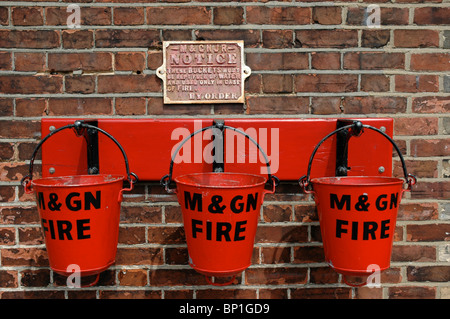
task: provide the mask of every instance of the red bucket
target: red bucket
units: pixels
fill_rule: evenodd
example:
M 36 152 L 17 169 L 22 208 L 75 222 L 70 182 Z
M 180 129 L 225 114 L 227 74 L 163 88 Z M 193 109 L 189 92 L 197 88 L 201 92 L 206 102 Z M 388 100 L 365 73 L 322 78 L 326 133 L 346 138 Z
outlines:
M 314 178 L 309 182 L 309 178 L 312 161 L 316 151 L 325 139 L 338 132 L 353 127 L 349 125 L 341 128 L 328 135 L 317 145 L 310 159 L 307 176 L 302 177 L 299 181 L 305 193 L 313 193 L 318 213 L 325 256 L 326 261 L 335 271 L 344 275 L 344 281 L 346 275 L 365 276 L 372 274 L 374 269 L 381 270 L 389 269 L 398 208 L 404 191 L 409 191 L 416 181 L 415 177 L 407 173 L 403 158 L 398 148 L 389 136 L 374 127 L 364 125 L 363 127 L 377 131 L 389 139 L 396 149 L 403 164 L 405 179 L 385 177 L 368 177 L 364 176 L 352 177 L 332 177 Z M 307 189 L 308 184 L 312 184 L 312 191 Z M 403 187 L 406 179 L 407 189 Z
M 222 285 L 230 284 L 235 276 L 250 266 L 261 207 L 265 194 L 275 192 L 277 178 L 271 175 L 267 157 L 256 142 L 244 132 L 231 128 L 236 131 L 243 134 L 255 143 L 265 156 L 269 174 L 268 179 L 262 176 L 249 174 L 221 172 L 211 173 L 196 173 L 179 176 L 174 179 L 176 183 L 176 189 L 169 189 L 174 159 L 181 147 L 187 139 L 180 143 L 179 148 L 174 152 L 170 168 L 170 174 L 163 177 L 161 183 L 168 193 L 176 193 L 182 210 L 183 221 L 189 257 L 189 265 L 198 272 L 205 275 L 209 283 L 215 285 L 210 281 L 209 276 L 221 277 L 234 276 L 231 280 Z M 270 180 L 273 187 L 269 190 L 265 190 L 265 183 Z M 201 130 L 192 134 L 189 138 Z
M 112 138 L 109 134 L 94 126 L 78 122 L 78 124 L 71 124 L 54 131 L 44 138 L 36 148 L 30 162 L 30 173 L 21 181 L 27 193 L 35 192 L 41 225 L 45 241 L 50 266 L 56 273 L 67 276 L 71 275 L 74 269 L 79 269 L 80 276 L 98 275 L 114 263 L 117 249 L 121 201 L 123 191 L 130 191 L 137 179 L 134 173 L 129 174 L 127 158 L 122 148 L 120 147 L 124 155 L 130 188 L 123 189 L 124 175 L 82 175 L 44 178 L 32 180 L 34 158 L 43 142 L 52 135 L 66 128 L 82 128 L 87 127 L 96 129 Z M 118 142 L 113 139 L 119 147 Z M 73 268 L 72 264 L 78 267 Z

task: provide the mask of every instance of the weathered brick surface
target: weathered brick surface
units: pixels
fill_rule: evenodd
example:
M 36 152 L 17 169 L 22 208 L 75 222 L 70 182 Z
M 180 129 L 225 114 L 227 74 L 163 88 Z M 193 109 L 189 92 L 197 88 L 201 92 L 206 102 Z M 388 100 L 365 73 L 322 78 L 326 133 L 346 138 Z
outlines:
M 449 251 L 450 215 L 450 79 L 450 4 L 448 0 L 342 1 L 303 0 L 289 1 L 188 1 L 102 0 L 90 1 L 26 0 L 22 2 L 4 1 L 0 7 L 0 298 L 280 298 L 340 298 L 429 299 L 449 297 L 450 265 Z M 180 208 L 174 195 L 167 195 L 158 183 L 142 183 L 123 201 L 116 263 L 101 275 L 98 285 L 87 290 L 66 288 L 66 278 L 50 271 L 34 196 L 25 193 L 19 181 L 28 171 L 28 161 L 41 136 L 39 119 L 49 117 L 157 118 L 186 116 L 201 117 L 214 115 L 225 118 L 259 116 L 272 118 L 389 117 L 394 119 L 394 139 L 401 149 L 409 169 L 419 180 L 413 191 L 402 199 L 396 225 L 391 269 L 382 273 L 382 288 L 353 288 L 345 285 L 342 278 L 325 264 L 318 216 L 312 199 L 300 193 L 294 184 L 280 185 L 276 194 L 267 197 L 262 209 L 251 266 L 228 287 L 210 288 L 204 277 L 189 267 Z M 244 104 L 206 105 L 163 105 L 162 86 L 155 70 L 162 64 L 162 42 L 170 40 L 244 40 L 246 64 L 253 70 L 245 85 L 246 96 Z M 72 1 L 81 7 L 81 28 L 70 29 L 67 25 L 67 7 Z M 380 28 L 368 28 L 366 20 L 370 3 L 380 5 Z M 402 173 L 399 158 L 393 158 L 393 174 L 399 177 Z M 40 175 L 39 153 L 35 165 L 35 175 Z

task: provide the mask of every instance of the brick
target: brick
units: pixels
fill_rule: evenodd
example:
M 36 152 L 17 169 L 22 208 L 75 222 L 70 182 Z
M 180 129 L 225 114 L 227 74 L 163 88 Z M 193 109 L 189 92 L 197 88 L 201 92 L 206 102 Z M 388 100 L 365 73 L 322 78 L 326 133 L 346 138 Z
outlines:
M 124 246 L 118 248 L 116 258 L 116 265 L 132 265 L 136 266 L 141 265 L 159 265 L 163 264 L 163 248 L 143 247 L 134 247 L 132 246 L 128 247 Z
M 8 249 L 2 249 L 2 254 L 1 258 L 2 266 L 13 266 L 44 267 L 48 267 L 48 261 L 47 254 L 45 249 L 39 248 L 12 248 Z
M 325 260 L 324 251 L 322 246 L 298 246 L 294 247 L 294 263 L 318 263 L 325 262 Z
M 254 47 L 259 47 L 261 42 L 260 34 L 260 30 L 246 29 L 242 30 L 242 29 L 225 30 L 221 29 L 216 29 L 212 30 L 195 30 L 196 40 L 234 40 L 239 39 L 244 41 L 245 48 Z M 182 39 L 185 40 L 186 38 Z
M 310 277 L 309 282 L 315 284 L 325 284 L 338 283 L 339 281 L 339 274 L 329 267 L 321 267 L 319 268 L 311 268 L 310 273 Z
M 284 222 L 291 221 L 292 219 L 292 209 L 291 205 L 267 205 L 263 207 L 263 217 L 264 221 L 269 222 Z
M 66 49 L 85 49 L 92 48 L 94 44 L 94 32 L 91 30 L 62 30 L 62 46 Z
M 252 24 L 260 24 L 283 25 L 298 25 L 309 24 L 311 21 L 311 9 L 307 7 L 266 7 L 252 6 L 247 8 L 247 23 Z
M 305 284 L 308 276 L 306 268 L 286 267 L 279 267 L 275 268 L 255 268 L 246 270 L 246 275 L 245 280 L 246 284 L 254 285 L 261 284 L 271 285 L 288 284 Z
M 14 57 L 15 63 L 15 71 L 29 71 L 44 72 L 45 70 L 46 57 L 45 53 L 35 52 L 16 52 Z
M 38 269 L 36 270 L 28 270 L 20 271 L 21 277 L 21 286 L 26 287 L 45 287 L 49 285 L 50 283 L 50 270 L 48 269 Z
M 291 288 L 291 299 L 348 299 L 352 299 L 352 289 L 347 287 L 337 288 Z
M 309 99 L 304 97 L 282 96 L 275 97 L 267 96 L 269 97 L 263 96 L 251 96 L 247 98 L 247 107 L 246 114 L 268 114 L 272 113 L 277 114 L 307 114 L 309 111 Z
M 263 30 L 263 47 L 273 49 L 289 48 L 293 46 L 293 31 L 291 30 Z
M 212 11 L 210 8 L 197 6 L 199 7 L 151 7 L 147 8 L 147 25 L 190 25 L 199 24 L 201 25 L 210 24 L 212 19 Z
M 59 38 L 59 31 L 53 30 L 0 30 L 0 47 L 7 48 L 27 48 L 44 49 L 55 48 L 59 47 L 60 43 Z
M 450 48 L 450 30 L 445 30 L 444 33 L 444 48 Z
M 46 114 L 46 106 L 45 99 L 39 98 L 34 98 L 30 99 L 16 99 L 16 116 L 22 117 L 39 116 L 45 116 Z
M 98 78 L 98 93 L 130 93 L 153 92 L 161 92 L 161 81 L 154 75 L 99 75 Z
M 380 25 L 407 25 L 409 21 L 409 12 L 408 8 L 384 7 L 380 7 Z M 359 25 L 366 26 L 368 16 L 366 12 L 366 7 L 349 7 L 347 15 L 347 24 L 352 25 Z
M 292 92 L 293 88 L 293 79 L 291 75 L 277 74 L 262 74 L 262 80 L 263 92 L 268 93 L 288 93 Z
M 39 227 L 23 227 L 19 228 L 19 243 L 23 245 L 40 245 L 45 243 L 44 239 L 42 235 L 42 229 Z
M 146 113 L 146 103 L 145 98 L 116 98 L 115 103 L 115 114 L 118 115 L 145 115 Z
M 356 30 L 350 30 L 334 29 L 332 30 L 300 30 L 295 32 L 297 46 L 301 47 L 312 48 L 337 48 L 358 47 L 358 35 Z
M 438 219 L 439 215 L 438 206 L 436 203 L 421 203 L 419 204 L 409 203 L 401 204 L 399 207 L 398 216 L 398 220 L 412 220 L 416 221 L 421 220 L 434 220 Z M 413 161 L 409 161 L 410 163 Z M 400 175 L 395 175 L 398 176 Z
M 392 254 L 391 261 L 394 262 L 407 262 L 411 261 L 418 262 L 432 262 L 436 261 L 436 248 L 431 246 L 415 245 L 399 245 L 401 246 L 394 245 L 392 250 Z
M 12 56 L 10 52 L 0 52 L 0 70 L 12 70 Z
M 312 16 L 312 21 L 315 23 L 325 25 L 332 25 L 341 24 L 342 20 L 341 15 L 341 8 L 336 6 L 330 7 L 325 7 L 322 6 L 318 7 L 313 7 Z
M 184 228 L 182 227 L 168 226 L 170 227 L 150 227 L 149 225 L 148 230 L 148 242 L 154 243 L 165 244 L 182 244 L 186 242 L 185 237 Z
M 295 89 L 296 92 L 352 92 L 357 91 L 358 79 L 358 75 L 348 74 L 343 74 L 339 75 L 331 74 L 299 74 L 294 77 Z
M 410 66 L 411 70 L 424 71 L 450 71 L 450 53 L 425 53 L 421 54 L 411 54 L 411 64 Z
M 85 94 L 94 93 L 96 84 L 95 86 L 96 77 L 93 75 L 66 75 L 65 78 L 65 92 L 68 93 L 78 93 Z
M 48 69 L 54 71 L 71 71 L 75 70 L 92 71 L 108 71 L 112 70 L 112 54 L 107 52 L 97 52 L 93 53 L 48 53 Z
M 361 91 L 370 92 L 370 91 L 377 92 L 386 92 L 390 90 L 390 77 L 385 75 L 377 74 L 362 74 L 361 77 Z
M 161 47 L 160 38 L 159 40 L 160 35 L 158 30 L 148 29 L 117 29 L 113 30 L 95 30 L 95 46 L 101 48 L 112 48 L 119 47 L 117 48 L 130 47 L 139 47 L 150 48 Z
M 0 270 L 0 287 L 3 288 L 17 288 L 18 286 L 18 275 L 17 271 L 9 270 Z
M 363 30 L 362 33 L 362 47 L 380 48 L 381 47 L 385 46 L 389 43 L 390 39 L 390 30 Z
M 450 25 L 450 7 L 423 7 L 421 8 L 415 8 L 414 15 L 414 23 L 421 25 Z
M 433 282 L 446 282 L 450 281 L 450 266 L 408 266 L 407 269 L 407 277 L 408 281 Z
M 341 54 L 338 52 L 312 52 L 311 55 L 311 66 L 313 69 L 324 70 L 336 70 L 340 69 L 341 65 Z
M 445 200 L 449 198 L 450 194 L 449 190 L 450 188 L 450 184 L 447 182 L 426 182 L 422 181 L 422 182 L 416 184 L 413 188 L 411 192 L 411 199 L 441 199 Z
M 34 94 L 57 93 L 62 93 L 62 77 L 58 75 L 41 75 L 37 76 L 21 75 L 4 75 L 0 77 L 0 91 L 7 94 Z
M 342 113 L 341 102 L 341 98 L 339 97 L 314 97 L 312 98 L 311 107 L 311 114 L 319 114 L 323 115 L 330 114 L 340 114 Z
M 308 69 L 309 64 L 308 59 L 308 54 L 301 52 L 286 52 L 284 53 L 251 53 L 247 54 L 247 65 L 253 70 L 295 70 Z
M 148 270 L 142 269 L 124 269 L 118 272 L 118 279 L 121 286 L 143 286 L 147 285 L 148 278 L 147 271 Z
M 18 26 L 34 26 L 43 25 L 43 9 L 38 7 L 13 7 L 11 11 L 12 24 Z
M 447 97 L 442 97 L 427 96 L 423 97 L 413 98 L 413 102 L 412 111 L 419 113 L 445 113 L 450 111 L 450 99 Z
M 398 92 L 439 92 L 439 77 L 434 75 L 395 75 L 395 90 Z
M 436 295 L 436 287 L 421 287 L 407 286 L 405 287 L 389 287 L 388 295 L 389 299 L 434 299 Z
M 129 223 L 162 223 L 162 212 L 160 207 L 154 206 L 145 207 L 139 206 L 123 206 L 121 210 L 121 214 L 123 215 L 125 220 Z
M 450 93 L 450 76 L 444 76 L 443 79 L 444 92 L 449 93 Z
M 84 26 L 89 25 L 111 25 L 112 21 L 112 17 L 111 8 L 107 7 L 80 7 L 80 24 Z M 67 19 L 74 13 L 70 11 L 67 13 L 67 7 L 63 6 L 64 7 L 47 7 L 45 12 L 46 16 L 46 25 L 52 25 L 67 26 Z
M 416 157 L 417 156 L 450 156 L 450 149 L 448 146 L 450 141 L 450 137 L 446 139 L 415 139 L 411 141 L 411 155 Z
M 0 199 L 2 203 L 4 203 L 14 201 L 15 197 L 15 187 L 13 186 L 0 186 Z M 10 160 L 14 154 L 14 150 L 12 148 L 12 144 L 10 143 L 0 143 L 0 160 Z M 11 152 L 9 156 L 5 156 L 5 145 L 9 147 L 9 151 Z M 9 236 L 3 240 L 7 241 Z M 11 240 L 14 241 L 14 239 Z
M 14 108 L 13 99 L 7 98 L 0 98 L 0 116 L 12 116 L 14 111 Z
M 398 97 L 345 97 L 343 103 L 344 113 L 349 114 L 391 113 L 404 113 L 406 110 L 406 98 Z
M 261 263 L 264 264 L 272 264 L 289 263 L 290 261 L 290 247 L 262 247 L 261 250 Z
M 403 53 L 396 53 L 374 52 L 349 52 L 344 54 L 344 69 L 376 70 L 393 69 L 404 69 L 405 63 L 405 57 Z
M 8 9 L 5 5 L 5 7 L 0 7 L 0 25 L 8 25 L 9 23 L 9 16 Z
M 140 25 L 144 24 L 145 20 L 144 19 L 145 13 L 144 8 L 136 7 L 115 7 L 114 10 L 114 25 Z
M 15 243 L 15 229 L 13 228 L 2 228 L 4 227 L 0 228 L 0 244 L 3 245 L 14 245 Z
M 243 7 L 218 7 L 214 8 L 214 16 L 213 23 L 216 25 L 238 25 L 243 23 L 244 21 L 244 11 Z
M 136 72 L 137 71 L 142 72 L 145 67 L 145 53 L 141 52 L 117 52 L 115 55 L 115 70 L 127 71 L 128 70 Z
M 421 29 L 417 30 L 394 30 L 394 46 L 402 48 L 414 48 L 435 47 L 439 47 L 439 31 L 435 30 L 424 30 Z
M 201 274 L 192 269 L 156 269 L 149 273 L 150 281 L 150 285 L 155 286 L 173 286 L 178 285 L 182 282 L 185 287 L 187 286 L 206 285 L 207 283 L 204 275 Z M 201 291 L 199 290 L 197 293 Z M 197 298 L 199 297 L 197 294 Z
M 112 115 L 112 102 L 111 98 L 52 98 L 48 100 L 48 114 L 53 116 L 64 115 Z
M 304 242 L 308 242 L 307 226 L 277 226 L 277 227 L 260 224 L 258 227 L 256 235 L 255 242 L 260 243 L 275 243 Z
M 417 178 L 425 177 L 434 178 L 438 177 L 438 161 L 432 160 L 426 161 L 410 161 L 406 160 L 407 165 L 408 169 L 408 173 L 414 174 Z M 394 176 L 401 176 L 403 172 L 401 165 L 401 163 L 396 161 L 394 164 Z

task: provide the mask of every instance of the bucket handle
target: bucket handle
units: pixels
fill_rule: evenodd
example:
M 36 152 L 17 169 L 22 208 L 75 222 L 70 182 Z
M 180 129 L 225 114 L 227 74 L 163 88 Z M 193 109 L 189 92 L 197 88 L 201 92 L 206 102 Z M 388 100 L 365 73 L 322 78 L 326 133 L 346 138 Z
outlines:
M 26 176 L 22 178 L 21 183 L 24 188 L 26 193 L 32 193 L 31 184 L 33 173 L 33 164 L 38 151 L 44 142 L 48 139 L 53 135 L 65 129 L 73 128 L 77 136 L 82 136 L 81 130 L 86 128 L 90 129 L 94 129 L 102 133 L 111 139 L 119 148 L 124 158 L 126 169 L 127 175 L 127 179 L 131 187 L 122 189 L 119 194 L 119 201 L 123 200 L 122 199 L 123 191 L 131 191 L 134 185 L 138 180 L 138 176 L 134 173 L 130 172 L 129 168 L 128 159 L 125 152 L 123 148 L 117 140 L 111 135 L 107 132 L 95 126 L 87 124 L 80 120 L 78 120 L 71 124 L 67 125 L 51 131 L 48 135 L 44 137 L 36 147 L 34 151 L 30 160 L 29 172 Z
M 244 132 L 236 128 L 218 123 L 198 130 L 192 133 L 187 137 L 180 143 L 175 151 L 172 156 L 169 170 L 169 174 L 163 176 L 160 181 L 161 185 L 165 188 L 166 192 L 170 194 L 172 193 L 176 193 L 176 189 L 170 189 L 169 187 L 172 181 L 172 177 L 174 161 L 179 151 L 184 144 L 191 138 L 195 135 L 206 130 L 215 128 L 220 129 L 228 129 L 234 131 L 243 135 L 248 139 L 255 144 L 258 149 L 263 155 L 266 162 L 267 169 L 268 175 L 268 181 L 272 181 L 272 189 L 270 193 L 275 193 L 275 188 L 279 183 L 279 179 L 275 176 L 271 174 L 270 166 L 268 158 L 264 151 L 256 141 L 250 136 Z
M 404 176 L 406 182 L 408 186 L 405 190 L 410 191 L 413 185 L 416 184 L 417 179 L 414 175 L 407 173 L 406 165 L 403 157 L 400 150 L 392 138 L 382 131 L 372 126 L 368 125 L 364 125 L 359 121 L 354 121 L 354 123 L 349 125 L 344 126 L 335 130 L 324 137 L 316 146 L 310 158 L 308 166 L 307 175 L 302 176 L 298 181 L 304 192 L 309 194 L 314 193 L 307 189 L 310 184 L 310 175 L 312 163 L 314 157 L 318 149 L 323 142 L 330 137 L 335 134 L 343 130 L 349 129 L 352 136 L 358 137 L 364 132 L 363 128 L 370 129 L 382 135 L 389 140 L 394 147 L 398 154 L 402 164 Z

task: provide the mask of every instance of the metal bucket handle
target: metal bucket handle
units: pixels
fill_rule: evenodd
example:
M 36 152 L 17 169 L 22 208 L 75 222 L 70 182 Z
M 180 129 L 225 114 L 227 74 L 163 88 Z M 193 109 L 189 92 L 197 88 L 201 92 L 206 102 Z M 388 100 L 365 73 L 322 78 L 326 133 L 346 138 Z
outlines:
M 36 147 L 34 151 L 30 160 L 29 172 L 26 176 L 22 178 L 21 183 L 24 188 L 26 193 L 32 193 L 31 184 L 33 173 L 33 164 L 38 151 L 44 142 L 48 139 L 53 135 L 65 129 L 73 128 L 77 136 L 82 136 L 81 129 L 94 129 L 102 133 L 111 139 L 119 148 L 124 158 L 126 169 L 127 175 L 127 179 L 130 184 L 129 188 L 122 189 L 119 194 L 119 202 L 122 198 L 123 191 L 131 191 L 134 185 L 138 180 L 138 176 L 134 173 L 130 172 L 129 168 L 128 159 L 125 152 L 123 148 L 115 138 L 107 132 L 95 126 L 87 124 L 80 120 L 78 120 L 73 123 L 59 128 L 52 131 L 46 136 L 40 142 Z
M 335 134 L 343 130 L 350 129 L 352 136 L 360 136 L 364 132 L 363 128 L 367 128 L 379 133 L 389 140 L 396 150 L 400 158 L 402 164 L 404 176 L 407 186 L 406 190 L 410 191 L 412 187 L 417 181 L 415 176 L 407 173 L 406 165 L 400 150 L 394 141 L 387 134 L 380 130 L 374 127 L 368 125 L 364 125 L 359 121 L 355 121 L 353 124 L 347 125 L 337 129 L 326 136 L 317 144 L 310 158 L 308 166 L 307 175 L 301 177 L 298 181 L 300 185 L 305 193 L 310 193 L 312 192 L 306 188 L 310 185 L 310 175 L 312 163 L 314 157 L 318 149 L 323 142 L 330 137 Z
M 275 176 L 271 174 L 269 161 L 267 156 L 264 151 L 256 141 L 250 136 L 244 132 L 236 128 L 229 126 L 221 124 L 215 124 L 210 126 L 200 129 L 192 133 L 181 142 L 175 151 L 172 156 L 170 166 L 169 173 L 163 176 L 160 181 L 161 185 L 166 188 L 165 189 L 167 193 L 176 193 L 176 189 L 170 189 L 169 187 L 172 180 L 173 167 L 175 158 L 183 145 L 191 138 L 195 135 L 206 130 L 215 128 L 220 129 L 222 128 L 232 130 L 241 134 L 254 143 L 258 149 L 263 155 L 266 162 L 267 169 L 268 175 L 268 182 L 271 181 L 272 183 L 272 193 L 275 192 L 275 188 L 279 183 L 279 179 Z

